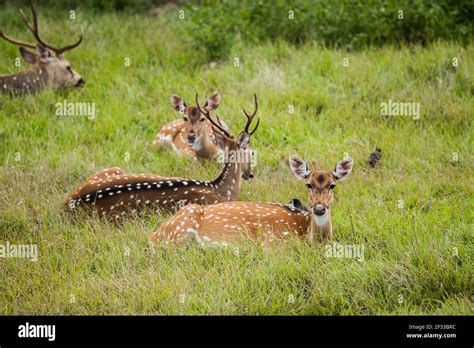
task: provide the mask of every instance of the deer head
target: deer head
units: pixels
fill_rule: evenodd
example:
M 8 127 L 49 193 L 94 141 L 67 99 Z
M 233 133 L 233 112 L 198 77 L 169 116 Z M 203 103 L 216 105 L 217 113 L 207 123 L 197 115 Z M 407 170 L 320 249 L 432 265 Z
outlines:
M 0 30 L 0 37 L 6 41 L 19 46 L 20 53 L 24 60 L 29 64 L 33 65 L 33 72 L 39 76 L 29 76 L 30 84 L 40 80 L 44 86 L 49 86 L 53 88 L 74 87 L 82 87 L 85 83 L 84 79 L 72 68 L 68 60 L 64 58 L 64 53 L 77 47 L 82 41 L 82 36 L 73 44 L 59 48 L 45 42 L 40 36 L 38 26 L 38 19 L 32 0 L 30 3 L 33 20 L 33 24 L 30 24 L 22 10 L 19 10 L 25 24 L 29 30 L 34 36 L 38 43 L 34 44 L 14 39 L 6 35 Z M 36 85 L 28 85 L 30 92 L 34 92 Z M 26 90 L 26 81 L 23 82 Z M 33 51 L 26 49 L 28 48 L 33 49 Z
M 196 106 L 189 106 L 182 98 L 177 95 L 171 95 L 171 103 L 175 110 L 183 114 L 184 128 L 184 132 L 187 136 L 188 144 L 193 147 L 203 139 L 207 135 L 209 123 L 207 121 L 206 117 L 201 114 Z M 203 108 L 208 112 L 216 110 L 220 104 L 221 98 L 220 94 L 216 92 L 207 98 L 207 100 Z
M 334 200 L 334 192 L 337 182 L 345 180 L 352 170 L 354 161 L 350 158 L 345 159 L 337 163 L 334 170 L 329 171 L 318 169 L 310 170 L 305 161 L 295 156 L 291 156 L 289 161 L 291 170 L 295 177 L 301 180 L 306 180 L 306 185 L 309 190 L 309 200 L 314 223 L 317 230 L 322 230 L 323 235 L 330 237 L 332 233 L 332 226 L 330 214 L 330 208 Z
M 247 122 L 243 131 L 235 138 L 225 127 L 217 115 L 216 116 L 215 120 L 211 117 L 208 110 L 199 105 L 198 96 L 196 93 L 196 105 L 200 112 L 212 125 L 215 132 L 219 135 L 223 142 L 223 146 L 226 154 L 228 154 L 227 162 L 239 161 L 241 164 L 242 175 L 243 179 L 253 178 L 252 164 L 251 137 L 258 128 L 260 120 L 258 119 L 254 128 L 250 131 L 250 127 L 258 109 L 258 104 L 256 95 L 254 93 L 254 100 L 255 108 L 252 114 L 248 114 L 243 108 L 243 111 L 247 119 Z

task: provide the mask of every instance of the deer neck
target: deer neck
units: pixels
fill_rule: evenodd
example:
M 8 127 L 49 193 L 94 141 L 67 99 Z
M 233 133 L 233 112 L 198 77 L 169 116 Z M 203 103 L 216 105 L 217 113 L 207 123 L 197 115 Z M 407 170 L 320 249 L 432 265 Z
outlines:
M 242 173 L 242 164 L 236 162 L 239 161 L 233 161 L 231 162 L 227 162 L 225 163 L 221 173 L 216 179 L 212 181 L 214 187 L 218 194 L 222 196 L 227 200 L 231 201 L 239 199 L 240 186 L 240 182 Z
M 211 140 L 209 132 L 204 132 L 197 141 L 193 147 L 198 157 L 205 158 L 210 158 L 214 159 L 217 154 L 217 147 L 215 143 Z
M 0 89 L 2 92 L 2 94 L 33 94 L 40 90 L 44 89 L 44 88 L 48 81 L 48 78 L 46 70 L 40 66 L 36 65 L 29 69 L 20 73 L 11 75 L 0 75 Z
M 330 239 L 332 236 L 332 223 L 331 214 L 329 210 L 327 210 L 326 214 L 322 216 L 319 216 L 311 212 L 312 220 L 310 230 L 310 238 L 323 239 Z

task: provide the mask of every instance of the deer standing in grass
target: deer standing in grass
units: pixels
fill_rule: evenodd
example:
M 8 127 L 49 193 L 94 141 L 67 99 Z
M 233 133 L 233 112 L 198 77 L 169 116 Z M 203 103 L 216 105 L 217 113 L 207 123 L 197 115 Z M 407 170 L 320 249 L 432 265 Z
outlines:
M 153 174 L 129 174 L 118 168 L 106 169 L 97 173 L 91 177 L 72 194 L 68 197 L 64 207 L 69 210 L 76 210 L 82 207 L 89 211 L 96 211 L 102 216 L 118 219 L 125 215 L 149 208 L 153 208 L 159 211 L 175 211 L 186 204 L 210 204 L 239 199 L 241 173 L 251 167 L 251 156 L 249 148 L 251 138 L 259 126 L 259 120 L 252 131 L 250 127 L 258 109 L 258 103 L 255 95 L 255 111 L 250 115 L 244 110 L 247 120 L 244 130 L 235 138 L 223 128 L 218 117 L 215 122 L 210 116 L 208 110 L 199 106 L 197 94 L 196 101 L 199 112 L 207 118 L 220 134 L 231 155 L 225 162 L 220 175 L 212 181 L 200 181 L 174 177 L 165 177 Z M 242 154 L 239 158 L 235 157 L 236 152 Z
M 337 182 L 346 179 L 352 169 L 353 162 L 350 158 L 340 161 L 332 172 L 319 169 L 309 170 L 305 161 L 293 156 L 290 159 L 290 167 L 293 173 L 298 179 L 305 180 L 309 191 L 309 197 L 310 209 L 305 208 L 297 199 L 293 200 L 291 204 L 264 203 L 256 202 L 224 202 L 207 206 L 189 205 L 181 209 L 149 238 L 153 241 L 159 241 L 165 244 L 173 243 L 184 246 L 193 240 L 203 246 L 212 245 L 226 245 L 246 237 L 265 243 L 282 240 L 291 236 L 295 236 L 312 240 L 313 238 L 328 239 L 332 238 L 332 224 L 330 212 L 330 207 L 334 199 L 334 189 Z
M 35 37 L 37 44 L 30 43 L 14 39 L 9 37 L 0 30 L 0 37 L 10 43 L 21 46 L 19 49 L 24 61 L 33 66 L 29 69 L 14 75 L 0 75 L 0 89 L 3 94 L 17 95 L 26 94 L 33 94 L 39 91 L 49 88 L 78 87 L 82 87 L 85 83 L 84 79 L 72 68 L 68 60 L 64 59 L 64 53 L 77 47 L 82 41 L 82 34 L 76 43 L 64 47 L 58 48 L 51 45 L 42 40 L 39 33 L 37 15 L 32 0 L 31 2 L 31 10 L 33 17 L 33 24 L 29 23 L 22 10 L 20 12 L 24 22 L 27 27 Z M 35 49 L 35 53 L 27 49 L 27 48 Z
M 183 114 L 182 118 L 171 122 L 163 126 L 157 135 L 153 145 L 165 148 L 170 146 L 180 155 L 186 155 L 196 159 L 207 159 L 214 160 L 218 155 L 219 151 L 222 151 L 225 144 L 220 134 L 213 131 L 212 125 L 196 106 L 190 106 L 180 97 L 176 95 L 171 95 L 171 101 L 172 105 L 175 110 Z M 216 110 L 220 104 L 221 98 L 220 94 L 216 92 L 208 97 L 206 102 L 203 108 L 209 112 Z M 221 124 L 226 131 L 230 133 L 229 127 L 221 120 Z

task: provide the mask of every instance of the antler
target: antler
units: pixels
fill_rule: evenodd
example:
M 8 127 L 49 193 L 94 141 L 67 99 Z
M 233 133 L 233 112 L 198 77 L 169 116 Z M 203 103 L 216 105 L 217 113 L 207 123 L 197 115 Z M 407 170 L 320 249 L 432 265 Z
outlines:
M 71 50 L 78 46 L 82 41 L 83 37 L 82 33 L 76 43 L 59 48 L 58 48 L 51 45 L 42 40 L 39 34 L 38 25 L 38 20 L 36 12 L 33 1 L 30 0 L 30 4 L 31 10 L 33 17 L 33 26 L 29 23 L 22 9 L 19 11 L 25 24 L 30 31 L 34 36 L 38 43 L 47 48 L 53 51 L 58 55 L 62 54 L 67 51 Z M 37 47 L 33 44 L 13 39 L 8 37 L 2 32 L 0 32 L 0 37 L 11 43 L 27 47 L 34 48 Z
M 258 105 L 257 98 L 256 94 L 254 94 L 254 98 L 255 108 L 254 112 L 250 115 L 245 111 L 247 110 L 243 109 L 243 111 L 244 113 L 247 118 L 247 123 L 245 127 L 245 132 L 246 132 L 250 135 L 254 134 L 254 133 L 257 129 L 259 125 L 260 119 L 257 120 L 257 123 L 254 129 L 250 132 L 249 133 L 249 128 L 252 122 L 254 117 L 256 114 L 258 109 Z
M 7 36 L 1 31 L 0 32 L 0 37 L 4 39 L 5 41 L 18 45 L 35 49 L 37 47 L 33 44 L 29 43 L 11 38 Z
M 203 114 L 210 123 L 221 132 L 223 133 L 223 135 L 230 139 L 231 139 L 235 138 L 223 127 L 221 122 L 218 116 L 216 115 L 217 122 L 214 121 L 210 116 L 210 115 L 209 111 L 202 108 L 199 103 L 198 99 L 198 95 L 196 92 L 196 105 L 201 114 Z

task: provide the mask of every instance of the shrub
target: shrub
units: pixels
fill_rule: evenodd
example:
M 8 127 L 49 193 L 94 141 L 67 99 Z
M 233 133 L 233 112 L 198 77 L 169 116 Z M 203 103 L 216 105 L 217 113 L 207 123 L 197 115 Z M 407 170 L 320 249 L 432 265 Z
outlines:
M 190 33 L 196 46 L 203 49 L 209 59 L 218 59 L 227 56 L 236 38 L 253 41 L 284 40 L 296 45 L 315 40 L 327 46 L 348 49 L 357 49 L 372 45 L 413 43 L 422 45 L 440 39 L 457 41 L 465 44 L 471 40 L 473 31 L 474 3 L 470 1 L 445 0 L 437 1 L 408 0 L 386 1 L 371 0 L 358 2 L 346 0 L 330 1 L 298 0 L 289 1 L 285 0 L 227 0 L 219 1 L 203 0 L 188 4 L 192 26 Z M 290 19 L 291 11 L 293 11 L 294 19 Z

